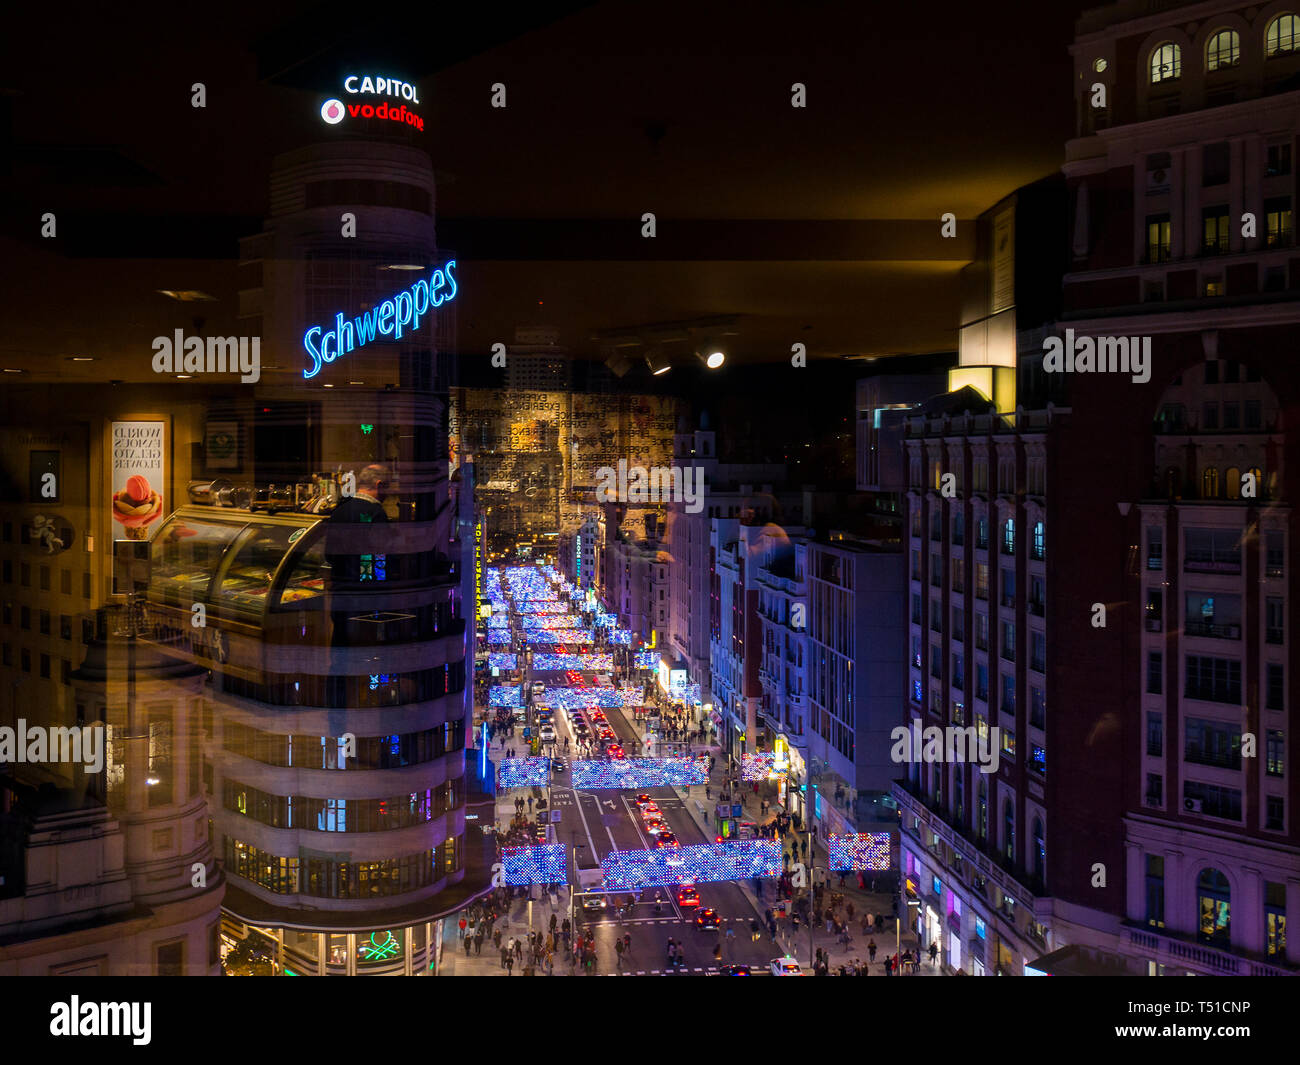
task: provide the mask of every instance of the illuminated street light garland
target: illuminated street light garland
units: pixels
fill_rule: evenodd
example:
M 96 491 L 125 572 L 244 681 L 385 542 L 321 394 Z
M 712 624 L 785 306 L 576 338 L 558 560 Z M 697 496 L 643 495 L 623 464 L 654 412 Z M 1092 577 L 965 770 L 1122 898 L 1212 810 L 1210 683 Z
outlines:
M 559 843 L 534 846 L 513 846 L 503 848 L 501 854 L 503 884 L 511 886 L 520 886 L 536 884 L 558 884 L 567 882 L 566 861 L 566 844 Z
M 776 772 L 774 767 L 775 761 L 775 754 L 768 752 L 761 752 L 752 754 L 743 754 L 741 779 L 745 781 L 760 781 L 770 779 L 785 774 Z
M 490 668 L 507 669 L 513 670 L 517 668 L 517 654 L 506 652 L 490 652 L 488 658 Z
M 533 655 L 532 666 L 535 671 L 581 670 L 594 671 L 613 670 L 613 655 L 608 653 L 574 654 L 560 654 L 545 652 L 538 652 Z
M 658 651 L 638 651 L 633 653 L 633 660 L 634 668 L 653 670 L 657 669 L 660 656 Z
M 623 759 L 575 761 L 571 763 L 571 782 L 574 789 L 592 790 L 701 785 L 708 782 L 707 764 L 692 758 L 672 758 L 668 759 Z
M 735 840 L 717 844 L 659 848 L 648 851 L 611 851 L 602 860 L 603 883 L 606 888 L 629 890 L 683 883 L 702 883 L 778 876 L 782 869 L 781 844 L 770 840 Z
M 549 781 L 550 759 L 542 757 L 531 757 L 520 759 L 504 759 L 497 765 L 497 788 L 545 787 Z
M 521 688 L 517 685 L 494 685 L 489 690 L 489 707 L 521 708 L 523 704 Z
M 891 868 L 891 847 L 890 834 L 886 832 L 827 837 L 829 869 L 833 871 L 884 871 Z

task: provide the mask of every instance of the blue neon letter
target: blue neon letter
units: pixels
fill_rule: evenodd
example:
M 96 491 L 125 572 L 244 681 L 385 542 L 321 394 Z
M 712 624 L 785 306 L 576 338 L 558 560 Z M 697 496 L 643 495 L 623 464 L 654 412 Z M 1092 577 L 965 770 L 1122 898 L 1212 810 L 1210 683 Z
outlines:
M 304 370 L 303 376 L 308 379 L 315 376 L 320 370 L 322 365 L 320 352 L 316 348 L 313 342 L 313 334 L 319 334 L 323 331 L 318 327 L 313 327 L 304 334 L 303 343 L 313 361 L 313 367 L 309 370 Z

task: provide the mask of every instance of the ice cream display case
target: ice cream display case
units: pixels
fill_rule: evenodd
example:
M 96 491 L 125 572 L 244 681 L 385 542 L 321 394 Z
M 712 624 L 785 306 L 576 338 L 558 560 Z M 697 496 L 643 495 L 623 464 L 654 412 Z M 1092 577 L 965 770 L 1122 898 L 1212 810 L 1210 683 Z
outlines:
M 324 554 L 324 518 L 319 515 L 294 513 L 266 514 L 228 508 L 189 506 L 176 510 L 152 536 L 148 601 L 153 608 L 174 608 L 189 613 L 195 603 L 203 603 L 210 618 L 265 629 L 267 614 L 282 608 L 289 611 L 321 610 L 330 572 Z

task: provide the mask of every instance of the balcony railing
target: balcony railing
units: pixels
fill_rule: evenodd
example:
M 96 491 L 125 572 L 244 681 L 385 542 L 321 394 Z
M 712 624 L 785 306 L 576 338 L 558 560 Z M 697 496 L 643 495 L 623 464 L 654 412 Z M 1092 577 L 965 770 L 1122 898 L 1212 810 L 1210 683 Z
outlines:
M 1240 623 L 1217 623 L 1200 620 L 1190 620 L 1185 623 L 1185 633 L 1190 636 L 1197 636 L 1237 640 L 1241 639 L 1241 628 Z
M 1155 955 L 1153 960 L 1168 966 L 1195 966 L 1223 975 L 1273 976 L 1297 975 L 1294 968 L 1242 956 L 1217 948 L 1188 942 L 1171 933 L 1148 929 L 1128 928 L 1128 940 L 1132 945 Z

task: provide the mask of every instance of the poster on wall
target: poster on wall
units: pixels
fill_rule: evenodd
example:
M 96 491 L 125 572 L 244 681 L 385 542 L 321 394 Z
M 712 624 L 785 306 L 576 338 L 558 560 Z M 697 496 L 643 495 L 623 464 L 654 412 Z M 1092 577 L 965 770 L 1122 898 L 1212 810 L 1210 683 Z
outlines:
M 112 423 L 112 486 L 111 509 L 114 522 L 114 541 L 148 541 L 153 524 L 164 514 L 163 489 L 165 485 L 165 423 L 161 421 L 121 421 Z

